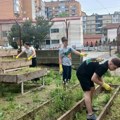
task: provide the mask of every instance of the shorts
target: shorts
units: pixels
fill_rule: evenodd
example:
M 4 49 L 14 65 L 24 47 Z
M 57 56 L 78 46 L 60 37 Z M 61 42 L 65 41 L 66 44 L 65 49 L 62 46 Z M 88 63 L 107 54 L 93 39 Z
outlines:
M 93 81 L 90 80 L 92 79 L 86 76 L 83 76 L 77 75 L 77 77 L 80 83 L 83 90 L 84 91 L 90 91 L 92 86 L 93 88 L 94 86 L 94 85 Z

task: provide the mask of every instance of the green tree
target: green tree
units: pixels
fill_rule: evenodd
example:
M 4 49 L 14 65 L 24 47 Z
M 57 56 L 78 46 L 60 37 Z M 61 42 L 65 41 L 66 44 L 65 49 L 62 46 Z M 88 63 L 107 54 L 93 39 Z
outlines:
M 45 38 L 46 38 L 50 31 L 50 27 L 54 24 L 51 22 L 51 23 L 43 17 L 38 17 L 36 20 L 36 22 L 33 26 L 32 21 L 28 20 L 27 20 L 23 23 L 22 24 L 20 27 L 21 33 L 21 38 L 24 44 L 24 42 L 29 42 L 35 46 L 37 45 L 38 48 L 38 45 L 41 49 L 41 45 L 45 42 Z M 15 44 L 14 45 L 16 44 L 12 42 L 14 42 L 18 40 L 19 40 L 19 24 L 14 24 L 16 25 L 13 25 L 9 34 L 9 38 L 8 36 L 11 45 Z
M 28 20 L 26 20 L 23 24 L 21 28 L 22 37 L 23 43 L 26 42 L 34 43 L 33 42 L 34 30 L 34 26 L 32 25 L 32 21 Z
M 43 17 L 40 17 L 36 18 L 36 26 L 34 26 L 34 29 L 35 43 L 37 43 L 39 46 L 41 50 L 41 45 L 43 45 L 43 43 L 44 43 L 47 36 L 50 32 L 50 28 L 53 24 L 51 21 L 51 23 Z
M 20 36 L 19 31 L 20 29 L 21 33 L 21 38 L 23 41 L 23 43 L 27 41 L 28 42 L 32 43 L 33 41 L 33 34 L 34 28 L 31 21 L 29 20 L 27 20 L 21 25 L 17 23 L 13 25 L 10 32 L 9 31 L 9 35 L 8 38 L 10 43 L 14 48 L 15 42 L 17 42 L 18 41 Z

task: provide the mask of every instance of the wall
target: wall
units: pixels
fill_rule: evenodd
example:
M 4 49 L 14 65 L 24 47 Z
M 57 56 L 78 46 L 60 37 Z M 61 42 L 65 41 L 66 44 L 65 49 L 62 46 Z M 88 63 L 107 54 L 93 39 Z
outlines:
M 107 38 L 111 40 L 109 41 L 113 41 L 114 38 L 116 41 L 117 33 L 117 29 L 108 29 L 107 34 Z

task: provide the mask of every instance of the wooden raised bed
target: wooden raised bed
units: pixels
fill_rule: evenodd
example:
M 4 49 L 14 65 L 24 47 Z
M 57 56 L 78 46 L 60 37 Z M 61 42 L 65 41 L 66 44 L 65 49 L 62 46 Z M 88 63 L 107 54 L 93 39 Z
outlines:
M 17 55 L 17 50 L 12 49 L 10 50 L 4 50 L 0 49 L 0 56 L 3 57 L 8 56 L 12 56 Z
M 0 82 L 7 83 L 21 84 L 21 92 L 23 95 L 24 91 L 24 84 L 22 84 L 26 81 L 31 80 L 35 78 L 37 78 L 44 77 L 47 73 L 47 69 L 35 68 L 28 68 L 25 70 L 24 71 L 25 67 L 22 72 L 22 70 L 13 71 L 8 73 L 2 74 L 0 74 Z M 44 86 L 44 83 L 43 84 Z
M 4 70 L 9 69 L 11 69 L 21 67 L 28 66 L 32 64 L 32 61 L 29 61 L 25 59 L 18 59 L 8 60 L 10 59 L 6 60 L 2 59 L 4 60 L 0 60 L 0 69 Z
M 78 111 L 79 113 L 81 109 L 82 111 L 84 104 L 84 97 L 82 100 L 75 104 L 77 105 L 74 106 L 64 114 L 60 117 L 56 120 L 73 120 L 73 118 Z M 98 120 L 103 120 L 103 119 L 105 116 L 107 112 L 108 112 L 113 100 L 118 93 L 118 92 L 120 88 L 120 86 L 118 86 L 116 90 L 109 101 L 108 102 L 105 106 L 103 110 L 99 115 L 97 119 Z M 102 87 L 100 87 L 96 89 L 96 93 L 94 94 L 99 93 L 100 93 L 102 89 L 100 88 Z M 114 85 L 113 87 L 115 87 Z
M 104 119 L 106 114 L 110 111 L 110 108 L 113 103 L 114 98 L 116 97 L 120 89 L 120 86 L 118 86 L 116 90 L 108 102 L 103 109 L 103 110 L 97 118 L 97 120 L 103 120 Z
M 76 105 L 75 105 L 69 110 L 67 112 L 57 119 L 58 120 L 73 120 L 73 115 L 74 117 L 75 113 L 79 112 L 84 106 L 84 97 L 83 99 L 76 103 Z M 95 94 L 97 94 L 101 92 L 101 88 L 102 87 L 98 86 L 95 91 Z

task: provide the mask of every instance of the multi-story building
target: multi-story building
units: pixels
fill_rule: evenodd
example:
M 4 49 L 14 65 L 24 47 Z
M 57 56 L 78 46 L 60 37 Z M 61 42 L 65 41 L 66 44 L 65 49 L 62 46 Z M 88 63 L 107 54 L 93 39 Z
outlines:
M 50 30 L 50 40 L 46 40 L 46 47 L 49 48 L 57 48 L 57 50 L 62 43 L 61 42 L 61 38 L 64 36 L 68 37 L 68 44 L 76 48 L 80 48 L 83 44 L 83 39 L 82 24 L 81 26 L 82 22 L 81 17 L 66 17 L 64 18 L 54 18 L 51 20 L 53 23 L 53 25 Z M 66 29 L 67 27 L 68 31 L 66 33 Z
M 56 0 L 58 1 L 45 2 L 45 11 L 47 18 L 51 18 L 56 17 L 62 14 L 63 14 L 67 16 L 81 16 L 81 6 L 79 2 L 75 0 Z
M 116 12 L 118 11 L 114 12 L 114 14 L 112 14 L 112 23 L 120 23 L 120 12 Z
M 26 0 L 2 0 L 0 3 L 0 19 L 15 19 L 15 15 L 20 18 L 23 19 L 30 19 L 34 20 L 36 17 L 37 16 L 45 16 L 45 7 L 44 2 L 41 1 L 43 0 L 28 0 L 30 1 Z
M 107 14 L 101 15 L 95 14 L 88 16 L 85 14 L 81 15 L 84 17 L 82 17 L 83 23 L 83 30 L 84 34 L 102 34 L 102 31 L 103 27 L 107 25 L 107 24 L 114 23 L 120 23 L 120 12 L 114 12 L 114 14 Z
M 82 20 L 83 18 L 83 30 L 84 34 L 102 34 L 102 27 L 106 25 L 107 24 L 112 23 L 112 16 L 108 14 L 109 15 L 101 15 L 95 14 L 94 16 L 94 14 L 90 16 L 85 16 L 87 15 L 83 16 Z

